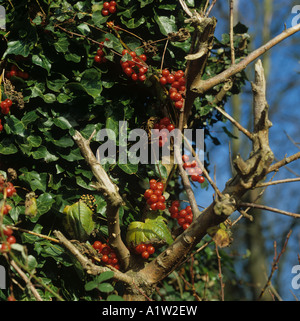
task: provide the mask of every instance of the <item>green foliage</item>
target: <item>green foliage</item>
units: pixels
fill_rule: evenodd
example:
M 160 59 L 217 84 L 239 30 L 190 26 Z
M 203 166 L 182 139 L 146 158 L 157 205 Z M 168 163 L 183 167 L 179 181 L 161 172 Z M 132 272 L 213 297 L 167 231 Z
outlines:
M 128 129 L 143 128 L 151 116 L 163 117 L 156 77 L 159 73 L 162 59 L 170 70 L 185 69 L 185 56 L 190 48 L 190 39 L 183 41 L 169 41 L 164 55 L 165 37 L 183 27 L 192 32 L 193 26 L 184 24 L 185 16 L 178 2 L 170 0 L 119 0 L 116 14 L 105 17 L 101 14 L 102 2 L 90 0 L 80 1 L 65 0 L 45 1 L 10 0 L 0 2 L 7 10 L 7 32 L 1 32 L 7 38 L 0 43 L 5 49 L 2 59 L 2 66 L 7 72 L 16 67 L 24 73 L 28 73 L 29 77 L 13 76 L 1 85 L 2 99 L 9 98 L 14 101 L 10 114 L 0 116 L 5 129 L 0 133 L 1 170 L 5 173 L 12 167 L 18 174 L 13 181 L 18 193 L 9 200 L 12 210 L 4 218 L 3 223 L 9 225 L 18 223 L 18 227 L 34 232 L 33 234 L 16 231 L 17 243 L 11 248 L 16 259 L 28 273 L 34 273 L 42 286 L 37 290 L 44 300 L 97 300 L 104 293 L 107 300 L 121 299 L 113 293 L 112 273 L 103 273 L 92 280 L 88 279 L 81 267 L 69 255 L 63 247 L 37 234 L 51 235 L 54 229 L 63 229 L 66 205 L 68 217 L 76 221 L 75 226 L 83 225 L 83 235 L 81 226 L 71 236 L 79 240 L 87 240 L 91 243 L 95 238 L 107 239 L 106 214 L 106 203 L 103 197 L 95 192 L 92 174 L 72 137 L 78 129 L 86 139 L 95 131 L 91 144 L 94 153 L 99 146 L 98 133 L 103 128 L 109 128 L 115 133 L 119 144 L 118 122 L 124 120 L 128 121 Z M 122 236 L 126 235 L 127 228 L 134 220 L 140 220 L 139 213 L 144 204 L 143 194 L 145 187 L 143 178 L 164 176 L 166 169 L 162 166 L 132 164 L 126 165 L 118 164 L 104 166 L 108 174 L 117 185 L 126 202 L 120 211 Z M 123 73 L 120 64 L 121 54 L 124 47 L 147 55 L 148 77 L 144 83 L 134 82 Z M 204 128 L 208 138 L 211 126 L 223 118 L 213 109 L 213 99 L 219 86 L 195 101 L 194 112 L 194 128 Z M 203 78 L 211 77 L 230 66 L 228 35 L 224 35 L 221 40 L 217 40 Z M 163 220 L 156 221 L 156 228 L 150 219 L 143 224 L 150 225 L 151 232 L 171 243 L 171 232 Z M 241 59 L 246 52 L 247 30 L 240 24 L 236 31 L 235 46 L 238 50 L 237 59 Z M 92 220 L 91 211 L 79 199 L 85 193 L 94 194 L 97 203 L 96 220 Z M 199 261 L 197 273 L 202 276 L 209 271 L 210 259 L 206 251 Z M 36 211 L 33 215 L 26 214 L 26 195 L 31 192 L 35 193 Z M 93 61 L 100 43 L 104 41 L 105 63 L 98 64 Z M 31 292 L 13 288 L 15 297 L 19 300 L 34 300 Z M 245 80 L 245 74 L 237 75 L 234 87 L 227 95 L 238 93 Z M 176 173 L 168 191 L 171 196 L 179 191 Z M 172 300 L 175 287 L 165 281 L 166 296 Z M 189 6 L 197 8 L 204 5 L 205 1 L 186 1 Z M 1 301 L 9 295 L 10 289 L 0 292 Z M 116 30 L 107 24 L 108 20 L 122 28 Z M 0 264 L 7 265 L 6 259 L 1 255 Z M 223 106 L 226 102 L 226 96 L 219 105 Z M 192 299 L 188 294 L 180 299 Z M 78 206 L 86 207 L 78 211 Z

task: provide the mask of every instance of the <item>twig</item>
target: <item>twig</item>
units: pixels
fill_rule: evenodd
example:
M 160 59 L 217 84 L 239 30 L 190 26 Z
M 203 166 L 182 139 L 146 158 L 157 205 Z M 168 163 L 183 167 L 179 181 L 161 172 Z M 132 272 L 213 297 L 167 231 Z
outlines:
M 258 298 L 258 300 L 260 300 L 264 294 L 266 290 L 270 285 L 271 284 L 271 280 L 275 271 L 277 270 L 277 266 L 280 259 L 281 255 L 285 252 L 288 241 L 291 235 L 292 231 L 290 230 L 287 236 L 283 247 L 280 253 L 277 256 L 277 245 L 275 240 L 274 243 L 274 256 L 271 271 L 267 281 Z
M 280 184 L 292 182 L 299 182 L 300 180 L 300 178 L 291 178 L 289 179 L 278 180 L 276 181 L 270 182 L 257 184 L 254 188 L 258 188 L 270 186 Z
M 209 79 L 205 80 L 200 79 L 194 82 L 191 87 L 191 90 L 198 93 L 198 94 L 202 94 L 217 85 L 225 81 L 237 73 L 243 70 L 252 62 L 267 51 L 282 41 L 294 34 L 300 31 L 300 24 L 297 25 L 285 30 L 280 34 L 272 39 L 268 42 L 262 46 L 255 50 L 242 60 L 238 63 L 232 66 L 219 74 Z
M 242 202 L 238 205 L 241 207 L 249 207 L 256 208 L 260 209 L 274 212 L 289 216 L 296 218 L 300 218 L 300 214 L 298 214 L 281 210 L 276 208 L 271 207 L 259 204 L 251 203 L 246 203 Z
M 35 298 L 36 298 L 37 301 L 43 301 L 43 300 L 33 285 L 30 280 L 27 276 L 22 270 L 16 263 L 14 260 L 11 260 L 10 263 L 13 268 L 17 271 L 20 276 L 25 282 Z
M 10 225 L 6 225 L 6 227 L 10 228 L 10 229 L 26 233 L 37 236 L 41 238 L 43 238 L 51 241 L 56 243 L 60 243 L 59 240 L 56 239 L 48 236 L 28 230 L 14 226 Z
M 267 171 L 267 174 L 271 172 L 276 171 L 281 167 L 294 161 L 299 159 L 300 157 L 300 152 L 297 153 L 288 157 L 286 157 L 280 161 L 270 166 Z
M 253 135 L 238 122 L 230 115 L 221 108 L 217 106 L 214 106 L 215 110 L 216 109 L 232 123 L 237 129 L 243 133 L 251 140 L 253 139 Z
M 184 0 L 179 0 L 179 2 L 182 7 L 182 8 L 188 16 L 192 17 L 193 15 L 191 11 L 189 9 L 187 5 Z
M 211 5 L 205 15 L 207 17 L 208 17 L 215 4 L 217 1 L 218 0 L 213 0 Z
M 54 233 L 61 243 L 63 245 L 71 252 L 81 265 L 87 272 L 87 273 L 92 275 L 96 275 L 100 274 L 104 272 L 113 270 L 114 272 L 114 278 L 127 284 L 132 285 L 133 281 L 130 277 L 119 271 L 110 267 L 106 267 L 100 266 L 94 264 L 87 258 L 82 254 L 80 252 L 60 231 L 54 231 Z
M 231 58 L 231 62 L 233 66 L 235 63 L 235 57 L 234 40 L 233 42 L 234 38 L 233 28 L 234 18 L 233 8 L 234 6 L 234 0 L 230 0 L 230 42 Z
M 215 243 L 215 248 L 217 256 L 218 261 L 218 265 L 219 273 L 218 275 L 220 280 L 221 292 L 221 300 L 224 301 L 224 288 L 225 284 L 223 282 L 222 273 L 221 262 L 221 258 L 219 254 L 218 247 L 217 243 L 216 245 Z

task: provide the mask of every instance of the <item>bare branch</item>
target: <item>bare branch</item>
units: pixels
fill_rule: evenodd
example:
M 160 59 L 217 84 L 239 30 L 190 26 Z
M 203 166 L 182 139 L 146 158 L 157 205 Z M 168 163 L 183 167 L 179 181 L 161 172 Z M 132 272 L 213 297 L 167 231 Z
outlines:
M 96 188 L 102 192 L 107 202 L 107 220 L 109 235 L 109 242 L 112 248 L 116 251 L 118 256 L 123 264 L 125 269 L 127 268 L 129 264 L 130 253 L 125 245 L 122 240 L 121 235 L 119 217 L 119 208 L 124 203 L 118 191 L 118 187 L 113 183 L 101 165 L 97 160 L 89 145 L 90 141 L 83 138 L 83 137 L 77 130 L 73 137 L 86 161 L 90 167 L 94 175 L 97 180 L 97 184 Z
M 275 208 L 264 205 L 252 203 L 242 202 L 238 204 L 240 205 L 238 206 L 243 207 L 249 207 L 256 208 L 260 209 L 274 212 L 289 216 L 296 218 L 300 218 L 300 214 L 296 214 L 296 213 L 289 212 Z
M 300 152 L 297 153 L 291 156 L 287 157 L 286 157 L 280 161 L 272 165 L 268 168 L 267 173 L 269 173 L 275 171 L 276 171 L 281 167 L 294 161 L 299 159 L 300 157 Z
M 231 62 L 233 66 L 235 63 L 235 58 L 234 41 L 233 42 L 234 35 L 233 31 L 234 15 L 233 10 L 234 4 L 234 0 L 230 0 L 230 40 L 231 58 Z
M 226 70 L 219 74 L 207 80 L 204 80 L 196 78 L 196 81 L 191 85 L 191 90 L 199 94 L 202 94 L 210 89 L 215 86 L 225 81 L 237 73 L 243 70 L 252 62 L 267 51 L 282 41 L 299 31 L 300 31 L 300 24 L 299 24 L 283 31 L 282 33 L 275 37 L 265 44 L 251 53 L 246 57 L 238 63 L 232 66 Z
M 298 178 L 293 178 L 280 180 L 274 181 L 273 182 L 261 183 L 255 186 L 254 188 L 258 188 L 270 186 L 280 184 L 292 182 L 299 182 L 300 180 L 299 176 Z

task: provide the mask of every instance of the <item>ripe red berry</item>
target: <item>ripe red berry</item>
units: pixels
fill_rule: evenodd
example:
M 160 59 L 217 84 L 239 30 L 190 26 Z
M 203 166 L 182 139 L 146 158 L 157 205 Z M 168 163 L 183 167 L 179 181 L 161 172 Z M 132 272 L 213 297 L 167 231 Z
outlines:
M 132 58 L 135 58 L 137 56 L 136 52 L 132 51 L 130 52 L 129 53 Z
M 191 180 L 195 182 L 199 180 L 199 176 L 195 174 L 194 174 L 192 175 L 191 176 Z
M 103 8 L 108 10 L 110 6 L 110 3 L 108 2 L 104 2 L 103 4 Z
M 142 82 L 146 80 L 146 76 L 147 75 L 143 74 L 139 76 L 139 81 L 140 81 Z
M 109 14 L 109 10 L 105 9 L 101 9 L 103 10 L 101 11 L 103 16 L 108 16 Z
M 102 59 L 102 57 L 98 55 L 95 55 L 94 60 L 96 63 L 100 63 Z
M 189 156 L 185 154 L 183 154 L 182 156 L 182 160 L 185 164 L 186 163 L 189 161 Z
M 167 84 L 167 78 L 165 77 L 161 77 L 160 80 L 161 85 L 163 85 L 163 86 Z
M 160 210 L 165 210 L 166 207 L 164 203 L 159 201 L 155 204 L 157 205 L 157 209 Z
M 156 182 L 152 183 L 154 182 L 151 183 L 150 181 L 150 189 L 154 190 L 153 191 L 157 189 L 157 183 Z
M 158 196 L 154 194 L 150 196 L 149 201 L 151 203 L 156 203 L 158 200 Z
M 138 74 L 134 73 L 131 75 L 131 77 L 133 81 L 137 81 L 139 78 Z
M 108 256 L 109 255 L 104 254 L 101 259 L 103 261 L 101 262 L 107 263 L 109 259 Z
M 141 256 L 145 259 L 148 259 L 149 257 L 149 252 L 147 251 L 143 251 L 145 252 L 142 252 Z
M 190 214 L 186 216 L 185 219 L 186 223 L 192 223 L 193 221 L 193 216 L 194 215 Z
M 177 221 L 180 226 L 183 226 L 186 222 L 185 223 L 185 218 L 181 217 L 180 218 L 179 217 Z
M 183 108 L 183 100 L 178 100 L 180 101 L 176 101 L 174 107 L 175 105 L 175 108 L 179 110 Z
M 164 188 L 164 186 L 162 182 L 158 182 L 157 181 L 156 186 L 157 189 L 162 191 Z
M 124 69 L 124 71 L 127 76 L 131 76 L 133 72 L 133 69 L 129 67 L 128 67 Z
M 102 243 L 99 241 L 95 241 L 92 246 L 94 249 L 99 250 L 102 248 Z
M 144 194 L 144 196 L 146 199 L 151 198 L 149 197 L 153 194 L 153 190 L 151 189 L 147 189 Z
M 203 176 L 199 175 L 198 178 L 198 182 L 200 183 L 204 183 L 205 179 Z
M 114 6 L 110 6 L 109 8 L 109 12 L 112 14 L 116 12 L 116 7 Z
M 13 234 L 13 230 L 10 228 L 7 227 L 3 228 L 3 234 L 6 236 L 11 236 Z
M 167 126 L 168 131 L 170 132 L 175 129 L 175 126 L 172 124 L 171 124 Z
M 188 223 L 186 223 L 182 225 L 183 229 L 185 230 L 191 225 Z
M 12 235 L 7 238 L 7 242 L 10 244 L 12 244 L 16 243 L 16 238 Z
M 147 58 L 145 54 L 142 54 L 138 57 L 145 62 L 146 62 Z
M 150 206 L 151 210 L 156 211 L 157 209 L 157 203 L 152 203 Z
M 164 77 L 168 77 L 170 73 L 168 69 L 164 69 L 163 71 L 162 69 L 162 76 Z
M 154 254 L 155 250 L 155 249 L 152 245 L 148 245 L 147 250 L 147 251 L 150 255 Z
M 180 205 L 180 201 L 177 200 L 172 202 L 172 206 L 176 206 L 178 209 Z
M 9 99 L 4 100 L 6 101 L 8 109 L 9 108 L 12 106 L 12 101 Z
M 170 74 L 167 76 L 167 82 L 171 84 L 175 81 L 175 79 L 174 75 Z
M 169 208 L 169 212 L 172 214 L 178 213 L 179 210 L 177 206 L 173 205 Z
M 184 209 L 182 209 L 181 211 L 180 209 L 179 216 L 184 218 L 187 214 L 187 211 Z
M 117 5 L 116 1 L 110 1 L 110 6 L 117 6 Z
M 166 199 L 165 200 L 165 196 L 161 195 L 159 196 L 158 197 L 158 202 L 160 202 L 164 203 Z
M 0 249 L 1 252 L 8 252 L 11 248 L 10 244 L 8 243 L 2 243 Z
M 126 49 L 125 48 L 122 52 L 123 57 L 126 53 L 129 54 L 129 51 Z

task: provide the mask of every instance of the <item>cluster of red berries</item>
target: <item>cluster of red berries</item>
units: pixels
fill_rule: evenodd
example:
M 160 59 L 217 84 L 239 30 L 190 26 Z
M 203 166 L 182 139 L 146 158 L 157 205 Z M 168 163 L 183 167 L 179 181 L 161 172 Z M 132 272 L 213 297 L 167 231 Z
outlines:
M 191 180 L 195 182 L 204 183 L 205 179 L 202 175 L 202 170 L 199 168 L 197 163 L 195 159 L 191 162 L 189 162 L 189 156 L 184 154 L 182 157 L 182 161 L 184 162 L 183 166 L 184 168 L 191 177 Z
M 165 210 L 166 207 L 165 202 L 165 198 L 163 195 L 164 186 L 162 182 L 156 181 L 155 179 L 151 179 L 150 182 L 150 188 L 146 190 L 144 194 L 144 198 L 147 200 L 147 204 L 149 205 L 152 210 Z
M 135 253 L 141 255 L 142 258 L 144 259 L 148 259 L 150 255 L 154 254 L 155 250 L 155 249 L 151 244 L 139 243 L 135 248 Z
M 22 78 L 26 80 L 29 78 L 29 74 L 26 72 L 24 72 L 17 67 L 16 65 L 12 65 L 11 68 L 11 70 L 6 72 L 6 78 L 10 78 L 13 77 L 13 76 Z
M 13 233 L 12 229 L 8 228 L 9 227 L 4 227 L 3 230 L 3 234 L 5 238 L 5 240 L 0 246 L 0 252 L 7 252 L 11 249 L 11 245 L 17 242 L 15 236 L 12 235 Z
M 172 218 L 177 219 L 178 224 L 185 230 L 189 227 L 193 220 L 193 215 L 192 211 L 191 206 L 188 206 L 184 209 L 179 210 L 180 204 L 180 202 L 178 201 L 173 201 L 171 205 L 171 207 L 169 207 L 169 211 L 171 215 Z
M 162 76 L 160 77 L 160 81 L 161 85 L 165 86 L 168 85 L 170 86 L 169 91 L 169 96 L 170 98 L 174 103 L 175 108 L 180 110 L 183 106 L 185 93 L 186 91 L 186 83 L 184 71 L 180 70 L 177 71 L 172 73 L 167 69 L 163 69 L 162 72 Z
M 101 63 L 105 63 L 107 60 L 105 56 L 105 53 L 103 49 L 104 47 L 104 42 L 101 42 L 99 45 L 99 49 L 97 51 L 96 55 L 94 57 L 94 61 L 99 64 Z
M 4 204 L 6 205 L 2 206 L 1 210 L 0 208 L 0 213 L 4 214 L 2 215 L 7 215 L 12 208 L 9 204 Z
M 116 8 L 117 4 L 116 1 L 111 1 L 109 2 L 104 2 L 103 4 L 102 15 L 105 16 L 109 16 L 107 15 L 111 14 L 115 13 L 117 9 Z
M 1 113 L 5 115 L 7 115 L 10 111 L 10 109 L 13 103 L 12 100 L 11 100 L 7 98 L 8 99 L 6 99 L 0 103 Z
M 101 241 L 95 241 L 92 246 L 92 247 L 100 253 L 102 254 L 101 261 L 105 264 L 110 265 L 119 271 L 120 267 L 116 253 L 111 248 L 108 244 L 100 242 Z
M 153 128 L 156 129 L 161 130 L 166 129 L 170 132 L 175 129 L 174 123 L 173 125 L 168 117 L 165 117 L 161 119 L 160 120 L 158 123 L 155 123 Z M 159 146 L 161 147 L 167 142 L 168 138 L 168 134 L 167 132 L 165 133 L 161 133 L 159 137 Z
M 4 190 L 6 190 L 6 196 L 9 197 L 13 196 L 16 192 L 16 190 L 14 186 L 11 182 L 6 182 L 3 176 L 0 176 L 0 192 L 3 193 L 4 193 Z
M 145 63 L 147 59 L 146 55 L 142 54 L 138 56 L 136 52 L 134 51 L 130 51 L 126 49 L 125 48 L 122 52 L 122 56 L 124 56 L 128 53 L 130 55 L 132 59 L 130 60 L 124 61 L 121 59 L 120 63 L 125 74 L 133 80 L 136 81 L 140 81 L 142 82 L 146 80 L 146 74 L 148 71 L 148 69 Z

